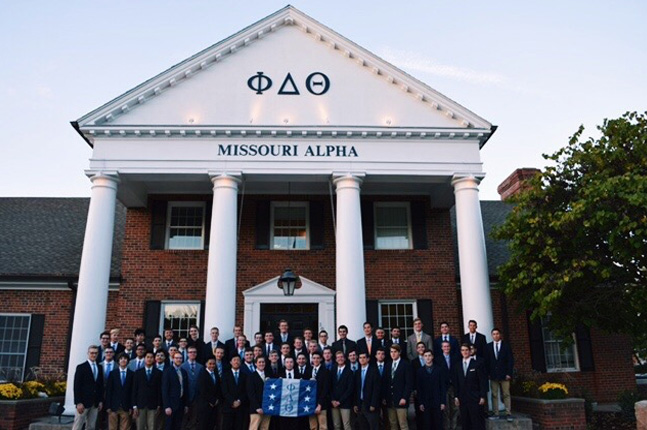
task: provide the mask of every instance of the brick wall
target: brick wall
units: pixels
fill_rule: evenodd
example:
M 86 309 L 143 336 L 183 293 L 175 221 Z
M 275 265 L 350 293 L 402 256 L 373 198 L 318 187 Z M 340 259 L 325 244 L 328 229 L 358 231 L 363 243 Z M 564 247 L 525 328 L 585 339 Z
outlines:
M 519 398 L 513 397 L 513 410 L 529 415 L 532 419 L 533 425 L 537 425 L 539 429 L 546 430 L 586 430 L 587 426 L 586 421 L 584 401 L 579 399 L 551 400 L 553 401 Z
M 63 402 L 65 397 L 52 397 L 54 398 L 32 399 L 16 401 L 8 401 L 0 400 L 0 430 L 23 430 L 28 429 L 30 424 L 34 419 L 48 415 L 49 407 L 52 402 Z

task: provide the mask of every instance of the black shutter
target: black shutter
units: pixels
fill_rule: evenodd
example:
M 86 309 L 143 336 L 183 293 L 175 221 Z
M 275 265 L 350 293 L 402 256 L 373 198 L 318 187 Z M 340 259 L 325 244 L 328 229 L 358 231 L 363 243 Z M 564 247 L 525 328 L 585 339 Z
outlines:
M 159 334 L 160 327 L 159 326 L 160 322 L 161 302 L 159 301 L 146 301 L 145 305 L 144 322 L 144 327 L 146 334 L 146 344 L 150 345 L 155 335 Z
M 207 250 L 209 249 L 210 238 L 211 224 L 213 202 L 207 201 L 205 205 L 205 219 L 204 223 L 205 227 L 204 236 L 204 249 Z
M 366 300 L 366 310 L 367 322 L 371 322 L 375 328 L 381 325 L 379 320 L 378 307 L 379 305 L 377 300 Z M 338 324 L 344 324 L 343 322 Z
M 417 302 L 417 306 L 418 316 L 422 321 L 423 325 L 428 333 L 433 333 L 433 313 L 432 300 L 426 299 L 418 299 Z
M 428 249 L 427 231 L 426 224 L 426 210 L 427 202 L 423 201 L 413 201 L 410 203 L 413 244 L 413 249 L 419 250 L 424 249 Z
M 310 232 L 310 250 L 320 250 L 325 248 L 324 237 L 324 203 L 321 201 L 310 201 L 309 204 Z
M 153 200 L 151 204 L 151 237 L 150 248 L 157 250 L 165 248 L 166 232 L 166 226 L 167 208 L 168 204 L 167 201 L 161 200 Z
M 373 202 L 369 201 L 361 200 L 361 207 L 362 231 L 364 250 L 371 250 L 375 249 L 374 224 L 374 217 Z
M 579 359 L 580 369 L 582 371 L 594 371 L 595 369 L 593 357 L 592 345 L 590 331 L 588 327 L 580 325 L 575 329 L 577 347 Z
M 270 247 L 270 201 L 264 200 L 260 200 L 256 202 L 256 241 L 255 248 L 261 250 L 268 250 Z
M 44 329 L 45 315 L 39 314 L 32 314 L 29 335 L 26 361 L 25 364 L 25 371 L 24 373 L 25 379 L 32 379 L 36 376 L 32 374 L 31 369 L 40 365 L 41 347 L 44 334 Z
M 210 332 L 210 327 L 208 331 L 204 326 L 205 316 L 205 302 L 203 299 L 200 303 L 200 318 L 198 324 L 200 335 L 199 334 L 200 339 L 203 339 L 203 334 L 209 332 Z
M 531 358 L 531 365 L 533 370 L 541 372 L 546 372 L 546 364 L 544 346 L 544 342 L 541 323 L 541 319 L 536 319 L 535 321 L 531 321 L 528 315 L 528 322 L 530 346 Z

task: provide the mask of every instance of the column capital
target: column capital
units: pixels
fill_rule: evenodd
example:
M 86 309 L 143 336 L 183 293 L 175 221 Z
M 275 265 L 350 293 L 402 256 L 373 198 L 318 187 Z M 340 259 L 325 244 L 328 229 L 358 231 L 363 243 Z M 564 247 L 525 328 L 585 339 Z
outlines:
M 364 172 L 347 172 L 343 173 L 339 172 L 333 172 L 332 176 L 333 182 L 336 186 L 337 190 L 350 187 L 355 188 L 359 188 L 363 181 L 366 175 Z
M 485 175 L 461 174 L 455 174 L 452 178 L 451 183 L 454 188 L 454 191 L 457 192 L 461 190 L 468 189 L 478 190 L 478 186 Z
M 238 185 L 242 182 L 243 178 L 242 172 L 215 171 L 209 171 L 210 180 L 214 186 L 214 190 L 218 188 L 230 188 L 238 190 Z
M 85 173 L 89 178 L 92 183 L 91 188 L 100 187 L 106 187 L 114 189 L 117 189 L 118 184 L 121 182 L 117 171 L 109 170 L 86 170 Z

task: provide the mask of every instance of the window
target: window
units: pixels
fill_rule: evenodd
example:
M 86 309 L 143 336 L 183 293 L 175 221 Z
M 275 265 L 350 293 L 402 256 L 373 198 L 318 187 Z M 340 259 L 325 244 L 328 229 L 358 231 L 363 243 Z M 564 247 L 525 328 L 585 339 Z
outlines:
M 406 339 L 409 335 L 413 334 L 413 321 L 417 316 L 417 308 L 414 301 L 379 301 L 379 316 L 380 326 L 384 328 L 387 332 L 388 335 L 393 327 L 400 327 L 401 331 L 401 338 Z
M 200 302 L 163 302 L 161 305 L 161 318 L 159 332 L 161 335 L 165 329 L 169 328 L 174 330 L 175 334 L 178 338 L 184 337 L 189 338 L 189 327 L 192 325 L 198 325 L 200 318 Z
M 542 327 L 542 331 L 544 346 L 544 350 L 546 361 L 546 368 L 547 372 L 555 372 L 578 371 L 579 365 L 575 337 L 573 343 L 569 345 L 565 344 L 562 339 L 557 339 L 547 327 L 549 318 L 541 318 Z
M 411 249 L 411 235 L 410 210 L 409 203 L 405 202 L 381 202 L 375 204 L 374 208 L 375 214 L 375 249 Z
M 308 224 L 309 214 L 309 207 L 307 202 L 272 202 L 271 213 L 271 249 L 278 250 L 305 250 L 309 249 L 309 228 Z
M 168 206 L 167 237 L 167 249 L 204 249 L 204 221 L 205 204 L 202 202 L 169 202 Z
M 6 380 L 13 381 L 11 380 L 21 381 L 23 380 L 28 344 L 31 315 L 19 314 L 0 314 L 0 381 Z

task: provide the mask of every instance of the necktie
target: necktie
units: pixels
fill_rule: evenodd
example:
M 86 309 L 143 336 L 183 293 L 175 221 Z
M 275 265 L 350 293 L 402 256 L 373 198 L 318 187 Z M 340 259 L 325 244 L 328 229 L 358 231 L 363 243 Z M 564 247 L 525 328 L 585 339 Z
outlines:
M 234 371 L 234 376 L 236 385 L 238 385 L 239 379 L 238 371 Z
M 377 367 L 379 367 L 380 376 L 384 375 L 383 374 L 383 364 L 381 364 Z
M 392 366 L 392 370 L 391 377 L 393 380 L 397 367 L 397 363 L 394 362 Z
M 432 373 L 432 368 L 427 366 L 426 369 L 427 373 L 430 374 Z
M 292 372 L 290 372 L 292 371 L 288 372 L 287 377 L 288 379 L 292 379 Z
M 184 390 L 183 383 L 183 379 L 182 374 L 180 368 L 177 368 L 176 370 L 178 377 L 180 385 L 180 397 L 184 396 L 183 395 L 183 388 Z
M 92 362 L 92 365 L 93 377 L 95 381 L 97 380 L 97 376 L 98 376 L 97 372 L 97 368 L 95 362 Z
M 369 339 L 371 338 L 367 339 L 367 347 L 369 355 L 371 355 L 371 339 Z
M 450 356 L 445 356 L 446 361 L 448 369 L 450 369 L 451 365 L 450 367 Z
M 252 364 L 250 364 L 249 367 L 250 371 L 253 372 L 255 371 L 254 365 Z
M 399 344 L 399 340 L 400 339 L 396 338 L 394 340 L 393 338 L 393 343 L 395 344 Z
M 191 363 L 191 371 L 193 375 L 195 372 L 195 363 Z
M 313 378 L 316 378 L 318 369 L 317 368 L 313 368 Z
M 420 342 L 421 340 L 421 332 L 417 332 L 419 333 L 416 333 L 417 342 Z
M 106 363 L 106 375 L 103 376 L 107 379 L 112 369 L 112 363 Z
M 448 341 L 448 337 L 446 335 L 443 337 L 443 341 Z
M 473 333 L 471 336 L 471 343 L 474 344 L 475 340 L 475 336 Z
M 217 367 L 218 369 L 219 376 L 222 378 L 222 363 L 219 363 Z
M 365 380 L 366 370 L 365 368 L 362 369 L 361 378 L 361 385 L 360 400 L 363 400 L 363 393 Z
M 500 348 L 499 350 L 499 344 L 497 341 L 495 351 L 495 358 L 498 360 Z
M 150 381 L 151 375 L 151 369 L 147 369 L 147 380 Z
M 465 377 L 467 375 L 467 371 L 469 364 L 468 360 L 463 362 L 464 369 L 464 373 Z
M 346 345 L 345 340 L 346 339 L 342 340 L 342 345 L 343 353 L 346 354 Z
M 143 360 L 138 359 L 136 367 L 137 367 L 137 370 L 141 369 L 143 366 Z
M 270 350 L 271 348 L 269 343 L 267 346 L 267 350 L 266 355 L 268 358 L 270 354 Z
M 121 371 L 121 383 L 123 387 L 125 384 L 126 375 L 126 371 Z
M 342 371 L 341 367 L 338 371 L 337 376 L 338 381 L 341 377 Z
M 211 377 L 214 384 L 216 383 L 215 372 L 211 372 Z
M 304 367 L 300 367 L 300 372 L 303 376 L 304 372 Z

